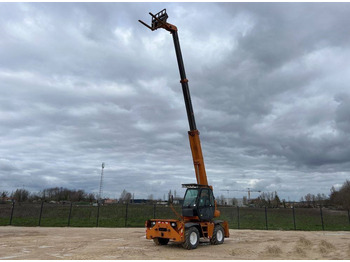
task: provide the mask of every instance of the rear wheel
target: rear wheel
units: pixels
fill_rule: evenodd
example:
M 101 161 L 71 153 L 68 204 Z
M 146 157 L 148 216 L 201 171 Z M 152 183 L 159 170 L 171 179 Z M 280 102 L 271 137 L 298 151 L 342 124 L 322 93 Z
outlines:
M 182 246 L 187 249 L 193 249 L 197 248 L 197 247 L 199 243 L 199 232 L 197 228 L 195 227 L 191 227 L 187 229 L 186 228 L 185 235 L 185 242 L 183 242 Z
M 156 245 L 167 245 L 169 241 L 169 239 L 165 238 L 154 238 L 153 240 Z
M 224 230 L 222 226 L 220 225 L 216 225 L 214 228 L 213 235 L 211 239 L 210 240 L 211 244 L 215 245 L 222 244 L 224 241 Z

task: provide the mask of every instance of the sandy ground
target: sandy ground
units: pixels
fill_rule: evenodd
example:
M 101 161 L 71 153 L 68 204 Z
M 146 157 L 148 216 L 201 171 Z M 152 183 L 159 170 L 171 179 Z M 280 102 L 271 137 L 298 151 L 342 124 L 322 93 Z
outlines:
M 0 227 L 0 259 L 12 260 L 17 259 L 98 259 L 106 260 L 113 259 L 195 259 L 199 260 L 208 259 L 212 260 L 217 259 L 350 259 L 350 232 L 319 232 L 240 230 L 230 230 L 231 237 L 226 239 L 223 245 L 213 246 L 206 242 L 202 242 L 196 250 L 185 250 L 178 244 L 170 243 L 166 246 L 157 246 L 151 241 L 144 238 L 145 230 L 141 228 L 71 228 L 17 227 Z

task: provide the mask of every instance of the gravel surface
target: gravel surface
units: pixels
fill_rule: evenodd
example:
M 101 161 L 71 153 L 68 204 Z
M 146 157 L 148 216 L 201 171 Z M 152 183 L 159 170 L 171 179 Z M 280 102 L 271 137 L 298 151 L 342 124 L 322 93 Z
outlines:
M 108 260 L 113 259 L 171 259 L 175 260 L 184 259 L 195 259 L 199 260 L 206 259 L 212 260 L 221 259 L 350 259 L 350 232 L 327 232 L 279 231 L 247 230 L 230 230 L 231 237 L 226 239 L 223 245 L 213 246 L 203 240 L 196 250 L 185 250 L 177 243 L 170 243 L 166 246 L 157 246 L 150 240 L 145 239 L 145 228 L 57 228 L 35 227 L 17 227 L 7 226 L 0 228 L 0 259 L 12 260 L 19 259 L 46 259 L 92 259 Z

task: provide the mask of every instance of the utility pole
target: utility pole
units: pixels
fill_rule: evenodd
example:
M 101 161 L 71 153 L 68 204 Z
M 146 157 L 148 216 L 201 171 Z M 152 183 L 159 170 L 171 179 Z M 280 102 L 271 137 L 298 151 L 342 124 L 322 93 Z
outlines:
M 104 161 L 102 164 L 102 167 L 100 181 L 99 193 L 98 198 L 98 204 L 101 204 L 102 200 L 102 194 L 103 178 L 103 173 L 105 165 Z

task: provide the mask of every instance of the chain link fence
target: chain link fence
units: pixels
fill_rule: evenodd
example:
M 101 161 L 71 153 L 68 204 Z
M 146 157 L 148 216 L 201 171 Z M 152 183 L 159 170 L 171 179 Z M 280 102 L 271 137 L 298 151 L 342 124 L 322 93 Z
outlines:
M 20 203 L 4 204 L 0 205 L 0 226 L 12 225 L 15 226 L 38 226 L 63 227 L 67 226 L 78 227 L 143 227 L 146 220 L 153 218 L 168 218 L 177 219 L 176 215 L 169 206 L 158 204 L 121 204 L 99 205 L 95 206 L 91 205 L 82 205 L 78 203 L 59 204 L 47 203 L 43 202 L 41 203 Z M 350 214 L 349 210 L 335 210 L 327 208 L 258 208 L 242 207 L 222 206 L 218 208 L 221 212 L 220 220 L 227 220 L 231 229 L 253 229 L 276 230 L 350 230 Z M 173 205 L 176 211 L 181 214 L 181 205 Z

